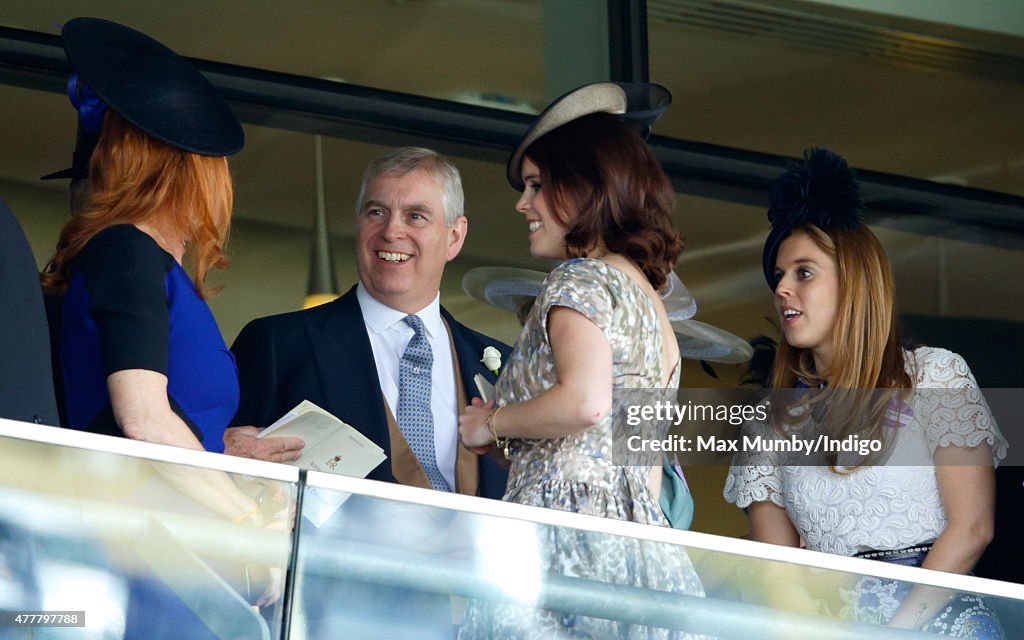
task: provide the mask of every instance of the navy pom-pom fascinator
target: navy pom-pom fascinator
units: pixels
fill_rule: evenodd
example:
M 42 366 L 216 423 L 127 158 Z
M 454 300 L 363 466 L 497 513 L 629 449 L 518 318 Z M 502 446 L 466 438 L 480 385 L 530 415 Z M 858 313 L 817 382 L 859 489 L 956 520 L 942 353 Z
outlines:
M 805 225 L 813 225 L 823 229 L 852 229 L 861 225 L 860 212 L 863 206 L 855 173 L 841 156 L 826 149 L 811 148 L 805 151 L 802 162 L 790 162 L 786 171 L 775 182 L 772 189 L 768 215 L 772 228 L 766 240 L 763 255 L 763 271 L 770 288 L 774 291 L 777 283 L 774 275 L 776 258 L 781 243 L 795 229 Z

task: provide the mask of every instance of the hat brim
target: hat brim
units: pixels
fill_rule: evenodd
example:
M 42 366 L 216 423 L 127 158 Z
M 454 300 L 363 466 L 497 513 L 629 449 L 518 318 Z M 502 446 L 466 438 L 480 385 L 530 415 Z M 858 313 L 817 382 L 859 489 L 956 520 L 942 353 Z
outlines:
M 777 255 L 781 244 L 790 234 L 792 230 L 790 227 L 777 226 L 772 228 L 766 239 L 762 257 L 762 262 L 763 274 L 770 289 L 774 292 L 777 286 L 777 281 L 775 275 L 775 267 L 777 259 Z
M 193 64 L 152 38 L 126 26 L 105 20 L 82 17 L 68 21 L 62 30 L 63 47 L 73 68 L 99 98 L 133 125 L 155 138 L 182 150 L 206 156 L 228 156 L 240 151 L 244 144 L 244 131 L 224 98 Z
M 680 355 L 685 358 L 728 363 L 739 363 L 748 361 L 754 351 L 748 343 L 735 335 L 712 325 L 690 319 L 697 305 L 683 283 L 674 275 L 669 281 L 673 285 L 663 298 L 680 348 Z M 523 304 L 529 303 L 541 292 L 547 274 L 535 270 L 511 267 L 488 266 L 474 268 L 467 271 L 462 280 L 463 289 L 470 297 L 502 310 L 515 314 Z
M 539 295 L 547 274 L 543 272 L 529 269 L 510 267 L 487 266 L 470 269 L 463 277 L 462 284 L 464 291 L 473 298 L 503 310 L 515 313 L 522 304 Z M 690 319 L 696 312 L 697 308 L 696 302 L 685 285 L 674 272 L 670 272 L 666 287 L 661 297 L 671 321 Z
M 42 176 L 39 180 L 68 179 L 72 179 L 77 177 L 77 171 L 72 167 L 70 167 L 65 169 Z
M 750 360 L 754 350 L 747 341 L 729 332 L 709 324 L 690 319 L 672 321 L 672 327 L 676 335 L 680 350 L 680 355 L 685 358 L 714 362 L 731 363 L 741 363 Z
M 667 314 L 670 320 L 686 320 L 691 318 L 697 313 L 697 303 L 681 279 L 680 279 L 674 271 L 670 272 L 663 290 L 661 296 Z
M 530 303 L 540 292 L 547 274 L 529 269 L 492 266 L 494 267 L 479 267 L 467 271 L 462 280 L 462 286 L 465 292 L 473 298 L 505 311 L 515 314 L 523 304 Z
M 582 117 L 596 113 L 606 113 L 622 116 L 628 124 L 642 127 L 644 138 L 650 127 L 671 104 L 671 93 L 663 86 L 650 83 L 632 83 L 600 82 L 585 85 L 560 96 L 547 107 L 527 131 L 507 163 L 507 179 L 516 190 L 523 191 L 524 185 L 521 176 L 521 167 L 526 150 L 538 139 L 558 128 Z

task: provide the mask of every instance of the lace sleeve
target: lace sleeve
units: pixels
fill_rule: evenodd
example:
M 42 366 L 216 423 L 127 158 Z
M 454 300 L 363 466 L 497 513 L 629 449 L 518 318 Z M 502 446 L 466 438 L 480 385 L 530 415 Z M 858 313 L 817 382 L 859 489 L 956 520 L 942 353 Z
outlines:
M 1007 444 L 999 429 L 968 365 L 960 355 L 943 349 L 929 348 L 919 348 L 913 352 L 917 365 L 916 393 L 919 397 L 919 405 L 925 408 L 920 417 L 932 451 L 940 447 L 951 447 L 972 448 L 986 442 L 991 449 L 994 467 L 1006 456 Z
M 774 453 L 760 450 L 748 450 L 744 449 L 735 454 L 727 476 L 723 493 L 725 500 L 741 508 L 747 508 L 751 503 L 769 501 L 781 507 L 785 507 L 782 491 L 782 480 L 781 469 Z M 759 435 L 769 439 L 777 437 L 772 427 L 760 421 L 755 420 L 745 423 L 742 435 L 752 439 Z

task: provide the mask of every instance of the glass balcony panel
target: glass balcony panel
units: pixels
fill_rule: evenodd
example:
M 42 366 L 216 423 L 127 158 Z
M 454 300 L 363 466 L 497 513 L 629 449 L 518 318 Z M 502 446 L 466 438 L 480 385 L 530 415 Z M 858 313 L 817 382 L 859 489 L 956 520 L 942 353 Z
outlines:
M 0 575 L 0 612 L 37 611 L 78 612 L 85 623 L 69 627 L 40 627 L 26 630 L 47 638 L 280 638 L 283 618 L 283 599 L 258 611 L 252 606 L 271 584 L 271 578 L 282 578 L 291 554 L 290 515 L 295 509 L 297 470 L 279 466 L 65 430 L 0 420 Z M 246 523 L 235 523 L 182 492 L 203 490 L 199 483 L 224 480 L 224 475 L 259 502 L 268 523 L 280 514 L 277 526 L 257 530 L 247 518 Z
M 323 637 L 338 629 L 353 629 L 366 638 L 404 637 L 451 638 L 464 623 L 463 637 L 502 637 L 506 634 L 536 632 L 553 619 L 568 628 L 592 630 L 596 637 L 624 637 L 631 625 L 671 629 L 680 637 L 748 638 L 753 637 L 912 638 L 927 635 L 884 625 L 908 592 L 926 593 L 940 617 L 950 602 L 980 597 L 986 610 L 997 612 L 1004 627 L 1013 628 L 1023 621 L 1024 588 L 1017 585 L 682 531 L 678 531 L 346 478 L 310 473 L 303 500 L 340 503 L 336 511 L 320 528 L 303 519 L 300 535 L 293 637 Z M 640 572 L 657 572 L 657 562 L 684 560 L 694 565 L 704 595 L 638 587 Z M 966 624 L 985 625 L 988 617 L 968 614 Z M 608 551 L 623 549 L 640 551 L 618 555 Z M 953 616 L 947 612 L 942 624 L 953 624 Z
M 261 501 L 268 517 L 295 509 L 299 474 L 292 468 L 0 420 L 0 441 L 5 461 L 0 472 L 0 611 L 84 611 L 84 626 L 39 629 L 24 637 L 53 638 L 190 637 L 255 638 L 282 637 L 451 638 L 466 620 L 483 621 L 476 637 L 493 637 L 495 628 L 517 634 L 549 615 L 566 626 L 595 628 L 595 637 L 621 637 L 633 625 L 717 638 L 777 637 L 912 638 L 926 635 L 883 625 L 908 592 L 934 603 L 940 624 L 982 628 L 996 618 L 1005 631 L 1024 623 L 1024 586 L 684 531 L 679 531 L 310 472 L 302 496 L 302 513 L 321 521 L 321 527 L 300 516 L 298 564 L 290 567 L 291 540 L 284 531 L 266 531 L 225 521 L 168 485 L 163 479 L 223 472 Z M 260 596 L 267 567 L 291 568 L 295 581 L 286 598 L 257 614 L 247 601 Z M 643 587 L 643 579 L 670 563 L 693 570 L 694 581 L 675 592 Z M 962 620 L 945 608 L 963 604 L 971 611 Z

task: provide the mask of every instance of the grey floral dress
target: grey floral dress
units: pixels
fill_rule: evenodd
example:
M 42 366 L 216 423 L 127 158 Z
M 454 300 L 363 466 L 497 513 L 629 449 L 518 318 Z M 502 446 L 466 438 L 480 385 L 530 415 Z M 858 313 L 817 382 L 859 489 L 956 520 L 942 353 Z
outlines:
M 613 354 L 613 388 L 657 388 L 662 386 L 662 341 L 657 312 L 647 294 L 627 274 L 596 259 L 568 259 L 550 273 L 495 387 L 499 405 L 524 402 L 551 388 L 557 380 L 547 329 L 548 312 L 556 305 L 579 311 L 603 330 Z M 590 429 L 555 439 L 514 441 L 505 501 L 660 526 L 669 526 L 656 500 L 645 485 L 648 467 L 621 467 L 612 461 L 612 420 L 610 416 Z M 539 543 L 547 573 L 614 584 L 703 596 L 702 584 L 683 548 L 630 538 L 548 527 Z M 691 638 L 689 634 L 601 619 L 511 605 L 476 602 L 469 607 L 459 638 Z M 678 386 L 678 366 L 670 385 Z

